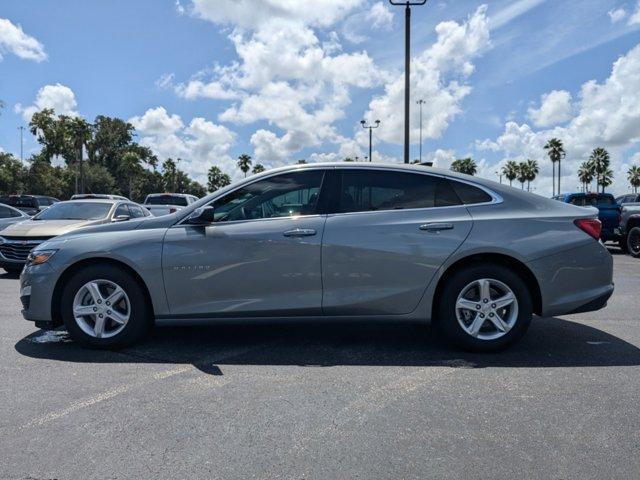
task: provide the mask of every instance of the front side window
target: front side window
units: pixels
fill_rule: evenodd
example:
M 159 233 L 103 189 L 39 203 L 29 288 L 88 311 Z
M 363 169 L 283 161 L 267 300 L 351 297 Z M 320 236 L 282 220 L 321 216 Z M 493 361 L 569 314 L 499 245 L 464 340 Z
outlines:
M 312 170 L 292 173 L 275 176 L 252 183 L 216 200 L 211 204 L 215 207 L 214 216 L 216 221 L 232 221 L 310 215 L 315 214 L 324 172 L 320 170 Z
M 133 204 L 129 204 L 128 207 L 131 214 L 132 218 L 137 218 L 144 217 L 145 215 L 141 207 L 138 206 Z
M 12 210 L 6 207 L 2 206 L 0 206 L 0 218 L 10 218 L 14 216 Z
M 448 180 L 428 175 L 380 170 L 348 170 L 342 172 L 342 178 L 339 211 L 343 213 L 352 212 L 425 208 L 460 205 L 461 201 L 453 190 Z

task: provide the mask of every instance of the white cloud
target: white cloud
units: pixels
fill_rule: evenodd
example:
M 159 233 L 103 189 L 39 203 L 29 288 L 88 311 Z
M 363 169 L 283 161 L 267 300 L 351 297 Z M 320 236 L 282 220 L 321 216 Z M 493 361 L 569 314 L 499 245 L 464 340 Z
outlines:
M 345 17 L 354 8 L 362 4 L 362 0 L 318 0 L 311 2 L 296 0 L 264 0 L 258 1 L 236 0 L 193 0 L 193 11 L 195 15 L 218 24 L 230 24 L 244 28 L 256 29 L 274 20 L 283 20 L 303 23 L 309 25 L 326 27 Z
M 67 86 L 58 83 L 54 85 L 46 85 L 39 90 L 33 105 L 23 108 L 21 104 L 17 104 L 13 110 L 17 113 L 21 113 L 25 121 L 29 122 L 33 114 L 46 108 L 53 109 L 57 115 L 62 115 L 77 116 L 78 114 L 76 110 L 77 104 L 74 92 Z
M 547 0 L 518 0 L 509 2 L 507 6 L 490 17 L 490 29 L 496 29 L 502 27 L 510 23 L 534 8 L 545 2 Z
M 180 116 L 176 115 L 169 115 L 164 107 L 149 108 L 142 116 L 135 116 L 128 120 L 133 125 L 135 129 L 145 135 L 168 135 L 176 132 L 184 127 Z
M 623 8 L 619 8 L 608 11 L 608 15 L 612 23 L 616 23 L 622 20 L 627 16 L 627 11 Z
M 177 165 L 198 181 L 206 183 L 206 174 L 211 165 L 216 165 L 233 177 L 240 178 L 235 166 L 235 161 L 229 156 L 228 151 L 236 141 L 236 134 L 224 126 L 213 123 L 201 117 L 194 117 L 186 128 L 180 116 L 175 114 L 169 115 L 164 107 L 149 108 L 143 115 L 134 117 L 128 121 L 141 133 L 140 144 L 150 147 L 162 162 L 169 157 L 182 160 Z
M 562 123 L 570 119 L 572 116 L 571 94 L 567 91 L 563 90 L 554 90 L 541 96 L 540 107 L 536 109 L 532 107 L 528 109 L 528 118 L 533 122 L 535 126 L 542 127 L 546 127 Z
M 3 54 L 11 53 L 21 58 L 38 62 L 43 61 L 47 59 L 47 55 L 42 44 L 32 36 L 25 34 L 20 25 L 15 25 L 7 19 L 0 18 L 0 62 L 3 58 Z
M 380 1 L 375 3 L 369 10 L 359 12 L 352 15 L 343 22 L 341 30 L 343 36 L 349 41 L 356 44 L 361 43 L 367 40 L 369 31 L 376 30 L 389 30 L 393 22 L 393 14 L 387 4 Z
M 633 12 L 628 21 L 628 25 L 632 26 L 635 25 L 640 25 L 640 1 L 638 1 L 636 5 L 635 11 Z
M 563 164 L 563 181 L 567 188 L 575 188 L 576 181 L 575 175 L 578 165 L 588 157 L 593 148 L 600 146 L 608 149 L 612 157 L 613 169 L 617 171 L 624 154 L 640 142 L 640 91 L 637 87 L 640 83 L 640 45 L 637 45 L 613 64 L 610 76 L 601 84 L 594 80 L 587 82 L 582 86 L 579 100 L 576 105 L 576 113 L 566 126 L 540 130 L 535 130 L 526 124 L 520 125 L 514 122 L 507 122 L 504 132 L 495 140 L 487 140 L 476 143 L 479 149 L 488 149 L 504 153 L 507 158 L 521 159 L 528 158 L 539 159 L 542 167 L 542 187 L 551 194 L 551 166 L 546 158 L 543 146 L 549 138 L 557 137 L 563 140 L 568 155 Z M 617 174 L 614 187 L 622 189 L 626 178 Z
M 461 102 L 471 91 L 471 87 L 464 83 L 465 79 L 474 72 L 473 60 L 489 48 L 490 42 L 486 6 L 482 6 L 462 24 L 451 21 L 441 23 L 436 26 L 437 40 L 432 46 L 412 60 L 411 92 L 414 99 L 422 98 L 427 102 L 423 106 L 423 138 L 439 138 L 452 120 L 462 112 Z M 379 137 L 388 142 L 399 144 L 403 142 L 404 115 L 402 106 L 404 101 L 404 74 L 397 74 L 394 79 L 386 83 L 384 94 L 374 98 L 369 105 L 369 110 L 364 117 L 370 120 L 382 119 L 383 123 L 377 133 Z M 412 108 L 411 135 L 412 139 L 417 139 L 419 134 L 418 108 Z

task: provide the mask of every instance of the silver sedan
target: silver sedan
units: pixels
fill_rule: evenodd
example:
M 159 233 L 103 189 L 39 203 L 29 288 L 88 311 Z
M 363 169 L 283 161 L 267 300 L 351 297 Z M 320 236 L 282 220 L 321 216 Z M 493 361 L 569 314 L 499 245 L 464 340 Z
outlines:
M 44 329 L 64 324 L 76 341 L 92 347 L 115 348 L 140 340 L 158 320 L 186 321 L 196 319 L 268 319 L 273 318 L 411 321 L 432 322 L 436 331 L 449 341 L 465 349 L 490 352 L 508 347 L 524 335 L 535 313 L 544 317 L 602 309 L 613 292 L 611 256 L 598 240 L 600 228 L 596 210 L 561 203 L 486 180 L 419 166 L 340 163 L 296 166 L 269 171 L 225 188 L 173 214 L 128 225 L 114 224 L 86 229 L 47 241 L 33 251 L 20 279 L 24 317 Z

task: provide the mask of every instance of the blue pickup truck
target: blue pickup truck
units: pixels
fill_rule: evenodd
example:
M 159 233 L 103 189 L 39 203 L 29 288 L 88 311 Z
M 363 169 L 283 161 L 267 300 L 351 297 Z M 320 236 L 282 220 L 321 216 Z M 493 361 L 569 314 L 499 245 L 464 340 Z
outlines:
M 610 241 L 620 241 L 620 235 L 616 232 L 619 226 L 621 213 L 621 208 L 612 194 L 602 193 L 568 193 L 555 196 L 553 199 L 578 206 L 589 206 L 596 207 L 599 212 L 598 217 L 602 224 L 602 229 L 600 238 L 603 242 Z

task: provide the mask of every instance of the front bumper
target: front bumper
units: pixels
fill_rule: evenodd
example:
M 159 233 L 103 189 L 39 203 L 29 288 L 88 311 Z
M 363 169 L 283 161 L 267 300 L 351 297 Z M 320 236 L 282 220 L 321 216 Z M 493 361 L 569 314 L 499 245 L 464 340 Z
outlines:
M 40 323 L 43 322 L 53 324 L 54 320 L 52 317 L 52 304 L 54 291 L 58 276 L 55 270 L 51 268 L 49 264 L 45 264 L 34 266 L 27 266 L 22 272 L 20 279 L 20 298 L 23 306 L 22 313 L 24 319 Z

